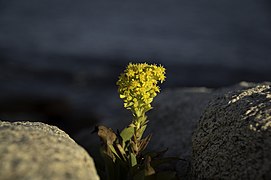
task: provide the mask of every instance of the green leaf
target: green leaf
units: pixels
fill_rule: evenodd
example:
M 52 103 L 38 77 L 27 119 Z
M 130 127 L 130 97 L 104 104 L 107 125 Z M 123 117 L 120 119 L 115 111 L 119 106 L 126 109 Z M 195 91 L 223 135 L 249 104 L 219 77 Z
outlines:
M 146 124 L 147 116 L 145 115 L 138 117 L 137 121 L 144 125 Z
M 119 153 L 119 157 L 120 156 L 122 160 L 126 161 L 127 160 L 126 153 L 120 144 L 116 144 L 115 146 L 117 149 L 115 150 Z
M 130 157 L 131 167 L 133 167 L 137 165 L 137 161 L 136 156 L 134 153 L 130 153 Z
M 143 125 L 139 130 L 137 136 L 138 139 L 142 139 L 140 138 L 142 137 L 147 126 L 148 125 Z
M 154 108 L 153 107 L 149 107 L 145 109 L 144 112 L 145 113 L 150 110 Z
M 113 145 L 109 145 L 109 147 L 112 153 L 118 157 L 119 159 L 120 157 L 115 148 Z
M 130 126 L 122 130 L 122 132 L 120 134 L 121 138 L 122 136 L 123 142 L 125 142 L 131 139 L 134 134 L 134 127 L 130 127 Z

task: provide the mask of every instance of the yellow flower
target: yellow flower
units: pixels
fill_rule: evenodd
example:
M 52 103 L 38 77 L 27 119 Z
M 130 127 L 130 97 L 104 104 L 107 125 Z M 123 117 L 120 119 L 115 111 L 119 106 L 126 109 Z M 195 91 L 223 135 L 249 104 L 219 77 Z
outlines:
M 124 107 L 131 110 L 135 116 L 139 117 L 146 112 L 152 108 L 150 103 L 152 102 L 154 98 L 160 90 L 157 85 L 160 80 L 161 84 L 165 79 L 165 69 L 163 66 L 151 65 L 144 63 L 129 63 L 125 71 L 119 76 L 119 80 L 117 81 L 117 85 L 119 86 L 118 90 L 120 94 L 120 98 L 124 99 Z

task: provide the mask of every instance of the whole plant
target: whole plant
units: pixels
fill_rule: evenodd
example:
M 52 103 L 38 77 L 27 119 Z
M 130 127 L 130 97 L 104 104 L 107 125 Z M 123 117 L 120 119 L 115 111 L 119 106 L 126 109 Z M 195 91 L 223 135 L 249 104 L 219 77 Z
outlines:
M 154 98 L 160 91 L 159 83 L 163 83 L 166 79 L 165 72 L 166 71 L 164 67 L 160 65 L 143 63 L 129 63 L 126 69 L 121 73 L 117 82 L 120 98 L 123 99 L 125 108 L 131 111 L 132 115 L 131 123 L 121 131 L 114 132 L 112 129 L 105 126 L 97 126 L 97 132 L 102 142 L 101 149 L 101 153 L 104 160 L 104 176 L 109 180 L 119 180 L 124 179 L 139 180 L 172 179 L 176 178 L 174 171 L 163 171 L 159 170 L 159 166 L 177 159 L 173 157 L 165 158 L 163 156 L 166 151 L 156 152 L 146 152 L 145 150 L 151 139 L 151 134 L 144 136 L 145 131 L 149 120 L 147 118 L 146 113 L 153 108 L 151 104 Z

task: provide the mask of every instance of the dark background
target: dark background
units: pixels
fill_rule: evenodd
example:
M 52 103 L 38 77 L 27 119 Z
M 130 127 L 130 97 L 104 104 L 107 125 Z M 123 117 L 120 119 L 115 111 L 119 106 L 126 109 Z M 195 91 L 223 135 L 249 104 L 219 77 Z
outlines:
M 118 112 L 124 110 L 115 85 L 119 74 L 129 62 L 145 62 L 163 64 L 167 69 L 167 81 L 161 88 L 194 87 L 201 86 L 215 88 L 234 84 L 243 81 L 263 82 L 271 80 L 271 2 L 267 0 L 221 0 L 197 1 L 171 0 L 123 1 L 83 0 L 79 1 L 63 0 L 0 0 L 0 119 L 12 121 L 20 120 L 41 121 L 59 126 L 72 135 L 83 129 L 112 116 L 118 116 Z

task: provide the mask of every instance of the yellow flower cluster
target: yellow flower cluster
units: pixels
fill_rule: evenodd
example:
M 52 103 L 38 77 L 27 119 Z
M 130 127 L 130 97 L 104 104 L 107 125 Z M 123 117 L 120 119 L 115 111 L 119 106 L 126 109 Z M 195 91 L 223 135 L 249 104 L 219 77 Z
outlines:
M 125 71 L 120 76 L 117 82 L 118 87 L 119 86 L 118 90 L 120 94 L 120 98 L 124 99 L 124 107 L 131 110 L 135 116 L 140 117 L 144 113 L 151 109 L 151 103 L 153 99 L 157 94 L 160 90 L 157 84 L 160 80 L 161 84 L 165 79 L 165 68 L 161 66 L 154 65 L 150 65 L 145 63 L 138 63 L 134 64 L 130 62 Z

